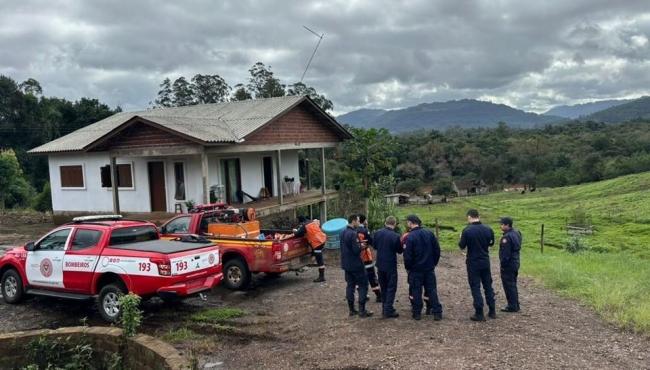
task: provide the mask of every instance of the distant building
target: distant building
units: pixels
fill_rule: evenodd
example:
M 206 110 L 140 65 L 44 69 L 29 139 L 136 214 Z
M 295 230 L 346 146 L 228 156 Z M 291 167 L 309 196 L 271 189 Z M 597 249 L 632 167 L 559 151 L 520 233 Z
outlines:
M 409 201 L 410 195 L 405 193 L 395 193 L 393 194 L 389 194 L 385 195 L 387 202 L 396 205 L 409 203 Z
M 508 192 L 520 192 L 524 191 L 528 189 L 527 185 L 523 184 L 512 184 L 504 186 L 503 191 Z
M 452 188 L 454 193 L 459 197 L 473 195 L 488 194 L 488 187 L 482 179 L 474 180 L 476 179 L 471 179 L 467 180 L 454 180 L 452 184 Z

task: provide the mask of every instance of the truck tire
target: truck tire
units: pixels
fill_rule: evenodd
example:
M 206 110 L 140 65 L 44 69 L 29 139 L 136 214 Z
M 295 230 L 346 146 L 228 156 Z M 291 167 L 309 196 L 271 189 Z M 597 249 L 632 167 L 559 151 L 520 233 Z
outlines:
M 13 304 L 19 303 L 22 299 L 24 295 L 23 283 L 20 275 L 17 271 L 13 269 L 8 269 L 3 275 L 1 281 L 1 287 L 3 298 L 6 303 Z
M 100 291 L 98 298 L 98 309 L 101 316 L 106 322 L 114 323 L 118 321 L 120 316 L 119 299 L 122 295 L 126 294 L 126 290 L 122 284 L 116 283 L 112 283 L 103 287 Z
M 227 288 L 233 290 L 242 290 L 246 288 L 249 284 L 251 279 L 251 274 L 248 268 L 246 263 L 239 258 L 234 258 L 227 261 L 224 265 L 223 272 L 224 270 L 224 282 Z

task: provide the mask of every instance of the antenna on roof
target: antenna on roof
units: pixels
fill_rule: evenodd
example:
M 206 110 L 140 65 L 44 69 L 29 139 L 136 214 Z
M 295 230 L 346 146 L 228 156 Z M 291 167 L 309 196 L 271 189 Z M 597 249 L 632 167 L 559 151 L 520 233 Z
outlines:
M 319 34 L 307 27 L 303 25 L 304 28 L 319 38 L 318 42 L 309 60 L 300 80 L 301 84 L 309 67 L 323 38 L 324 37 L 324 33 L 319 35 Z

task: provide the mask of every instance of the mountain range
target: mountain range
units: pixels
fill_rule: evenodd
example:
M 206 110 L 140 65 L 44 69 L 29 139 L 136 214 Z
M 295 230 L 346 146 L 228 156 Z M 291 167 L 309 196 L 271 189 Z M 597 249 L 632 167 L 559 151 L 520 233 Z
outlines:
M 427 103 L 401 109 L 390 110 L 376 109 L 363 109 L 352 111 L 337 117 L 338 122 L 361 128 L 385 128 L 392 132 L 403 132 L 421 129 L 433 129 L 442 130 L 453 127 L 494 127 L 500 122 L 505 122 L 512 127 L 528 128 L 553 123 L 561 123 L 571 119 L 590 120 L 611 123 L 625 121 L 638 118 L 650 118 L 650 97 L 643 97 L 635 100 L 609 100 L 583 104 L 557 106 L 543 114 L 539 114 L 523 111 L 506 105 L 471 99 L 455 100 L 444 102 Z
M 631 100 L 620 99 L 616 100 L 606 100 L 574 105 L 561 105 L 553 108 L 544 113 L 546 115 L 551 115 L 574 119 L 587 116 L 594 113 L 616 106 L 630 102 Z

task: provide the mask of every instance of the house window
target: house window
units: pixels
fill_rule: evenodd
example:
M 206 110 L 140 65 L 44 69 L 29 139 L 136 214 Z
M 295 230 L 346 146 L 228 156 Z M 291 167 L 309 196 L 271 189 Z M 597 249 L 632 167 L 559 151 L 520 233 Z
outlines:
M 182 162 L 175 162 L 174 165 L 175 189 L 175 193 L 174 200 L 186 200 L 185 186 L 184 163 Z
M 85 188 L 84 184 L 83 167 L 80 165 L 74 165 L 72 166 L 60 166 L 60 170 L 61 188 Z
M 132 164 L 117 164 L 117 172 L 118 188 L 133 188 Z M 100 168 L 101 182 L 103 188 L 108 188 L 112 187 L 112 181 L 110 165 L 107 165 Z

